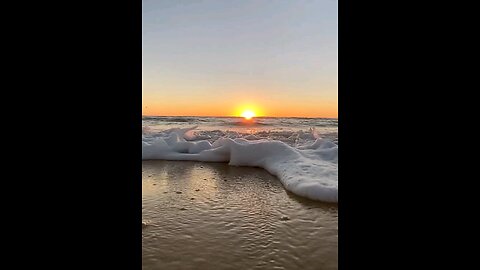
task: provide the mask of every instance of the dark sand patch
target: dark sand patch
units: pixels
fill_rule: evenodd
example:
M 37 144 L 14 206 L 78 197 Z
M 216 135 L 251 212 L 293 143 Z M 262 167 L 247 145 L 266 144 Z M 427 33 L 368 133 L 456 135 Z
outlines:
M 142 257 L 143 269 L 332 269 L 337 269 L 338 251 L 338 212 L 336 204 L 327 204 L 301 198 L 285 190 L 279 180 L 262 169 L 230 166 L 223 163 L 214 163 L 163 161 L 142 161 L 142 213 L 144 221 L 148 220 L 148 225 L 142 229 Z

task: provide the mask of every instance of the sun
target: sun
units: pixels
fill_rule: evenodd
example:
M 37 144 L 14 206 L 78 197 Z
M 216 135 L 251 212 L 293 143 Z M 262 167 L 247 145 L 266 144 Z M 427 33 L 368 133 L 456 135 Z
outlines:
M 253 111 L 249 110 L 246 110 L 242 112 L 241 116 L 245 118 L 247 120 L 249 120 L 253 118 L 254 116 L 255 118 L 255 113 Z

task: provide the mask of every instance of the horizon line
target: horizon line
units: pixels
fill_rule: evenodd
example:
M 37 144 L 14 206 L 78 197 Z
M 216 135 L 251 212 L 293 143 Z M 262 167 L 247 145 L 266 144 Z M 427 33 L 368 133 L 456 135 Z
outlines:
M 142 113 L 142 117 L 204 117 L 211 118 L 215 117 L 220 118 L 243 118 L 245 117 L 239 116 L 208 116 L 188 115 L 143 115 Z M 338 116 L 336 117 L 324 117 L 318 116 L 314 117 L 298 116 L 255 116 L 252 118 L 314 118 L 333 119 L 337 119 L 338 121 Z

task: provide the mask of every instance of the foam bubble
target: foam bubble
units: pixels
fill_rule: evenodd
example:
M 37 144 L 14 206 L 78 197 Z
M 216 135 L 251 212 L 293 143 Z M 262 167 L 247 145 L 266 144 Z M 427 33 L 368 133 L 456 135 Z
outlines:
M 286 189 L 300 196 L 328 202 L 338 202 L 338 146 L 333 142 L 319 138 L 313 129 L 308 132 L 300 132 L 295 135 L 289 133 L 287 138 L 295 137 L 295 144 L 298 144 L 298 140 L 311 140 L 307 143 L 296 147 L 281 141 L 263 138 L 259 134 L 236 138 L 221 137 L 212 142 L 198 138 L 193 131 L 196 127 L 171 129 L 155 134 L 144 134 L 142 144 L 142 159 L 186 160 L 212 162 L 227 162 L 233 166 L 244 166 L 259 167 L 278 177 Z

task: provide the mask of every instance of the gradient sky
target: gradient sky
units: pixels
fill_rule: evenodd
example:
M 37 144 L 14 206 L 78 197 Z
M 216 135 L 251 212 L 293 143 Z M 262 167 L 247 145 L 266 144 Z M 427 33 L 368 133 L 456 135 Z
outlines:
M 258 115 L 271 116 L 322 117 L 337 117 L 337 0 L 228 0 L 143 0 L 143 69 L 142 110 L 144 115 L 238 116 L 240 111 L 248 107 L 253 109 Z

